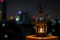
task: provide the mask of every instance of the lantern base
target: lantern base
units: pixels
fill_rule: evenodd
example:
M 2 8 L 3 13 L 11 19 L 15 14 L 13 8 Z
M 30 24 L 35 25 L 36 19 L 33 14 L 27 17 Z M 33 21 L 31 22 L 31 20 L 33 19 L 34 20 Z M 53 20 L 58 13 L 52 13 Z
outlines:
M 41 37 L 36 37 L 36 35 L 28 35 L 30 36 L 26 36 L 26 40 L 58 40 L 58 36 L 53 36 Z
M 42 33 L 38 33 L 37 35 L 36 33 L 36 37 L 47 37 L 47 35 Z

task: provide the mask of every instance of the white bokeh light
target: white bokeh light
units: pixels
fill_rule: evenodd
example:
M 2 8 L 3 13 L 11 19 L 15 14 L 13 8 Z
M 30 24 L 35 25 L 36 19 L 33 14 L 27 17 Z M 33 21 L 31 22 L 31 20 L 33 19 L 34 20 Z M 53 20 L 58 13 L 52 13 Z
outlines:
M 5 38 L 8 38 L 8 35 L 4 35 Z
M 3 22 L 2 27 L 5 27 L 5 23 L 4 24 Z
M 43 20 L 43 18 L 41 17 L 38 19 Z
M 14 20 L 18 21 L 21 19 L 17 18 Z

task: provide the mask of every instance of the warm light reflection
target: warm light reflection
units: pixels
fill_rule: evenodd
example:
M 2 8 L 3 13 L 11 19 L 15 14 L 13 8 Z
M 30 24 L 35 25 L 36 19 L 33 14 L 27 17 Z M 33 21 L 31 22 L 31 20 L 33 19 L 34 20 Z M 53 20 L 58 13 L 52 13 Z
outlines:
M 41 28 L 37 31 L 40 33 L 44 33 L 44 32 L 43 28 Z

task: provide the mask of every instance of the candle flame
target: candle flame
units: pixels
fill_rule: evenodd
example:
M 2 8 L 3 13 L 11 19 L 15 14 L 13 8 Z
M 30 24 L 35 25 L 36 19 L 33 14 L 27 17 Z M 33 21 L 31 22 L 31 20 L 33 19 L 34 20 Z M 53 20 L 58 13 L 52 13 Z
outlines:
M 41 27 L 38 31 L 40 33 L 44 33 L 44 31 Z

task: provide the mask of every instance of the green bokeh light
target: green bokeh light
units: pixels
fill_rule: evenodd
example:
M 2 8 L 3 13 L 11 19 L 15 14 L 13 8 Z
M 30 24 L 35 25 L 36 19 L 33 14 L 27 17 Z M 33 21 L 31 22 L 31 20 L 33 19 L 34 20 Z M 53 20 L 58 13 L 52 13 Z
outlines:
M 52 29 L 52 32 L 55 32 L 55 29 Z
M 34 26 L 34 29 L 36 29 L 36 26 Z
M 53 33 L 48 33 L 49 36 L 53 35 L 51 34 Z
M 2 27 L 5 27 L 6 26 L 5 23 L 2 23 Z
M 14 17 L 19 18 L 21 17 L 17 15 L 17 16 Z
M 55 19 L 54 22 L 53 20 L 51 25 L 54 26 L 56 23 Z

